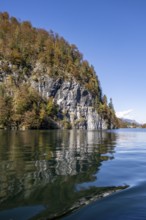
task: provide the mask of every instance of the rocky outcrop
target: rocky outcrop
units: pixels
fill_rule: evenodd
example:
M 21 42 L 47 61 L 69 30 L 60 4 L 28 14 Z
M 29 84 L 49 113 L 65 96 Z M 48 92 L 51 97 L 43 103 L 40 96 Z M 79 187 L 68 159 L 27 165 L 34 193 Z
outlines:
M 41 76 L 36 79 L 38 80 L 30 80 L 31 85 L 36 89 L 38 90 L 40 94 L 46 98 L 53 97 L 54 101 L 59 107 L 60 113 L 59 117 L 61 118 L 65 118 L 70 124 L 72 128 L 85 129 L 91 130 L 98 129 L 107 129 L 108 125 L 106 121 L 102 120 L 98 113 L 97 112 L 94 107 L 94 98 L 88 90 L 81 85 L 74 79 L 69 79 L 64 81 L 64 80 L 60 78 L 58 79 L 50 78 L 50 77 L 46 75 L 47 76 Z

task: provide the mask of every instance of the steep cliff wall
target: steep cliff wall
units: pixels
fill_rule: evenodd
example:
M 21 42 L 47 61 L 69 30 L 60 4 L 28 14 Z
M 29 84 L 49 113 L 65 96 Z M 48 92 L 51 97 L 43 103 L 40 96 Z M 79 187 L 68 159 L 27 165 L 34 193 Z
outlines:
M 70 128 L 85 129 L 91 130 L 98 129 L 106 129 L 110 127 L 106 120 L 102 119 L 102 118 L 98 113 L 94 106 L 95 102 L 94 96 L 83 86 L 73 78 L 69 77 L 67 81 L 61 78 L 52 78 L 46 74 L 40 74 L 37 79 L 32 76 L 27 76 L 23 77 L 23 80 L 19 84 L 19 77 L 18 72 L 11 71 L 11 74 L 8 72 L 1 71 L 0 78 L 1 84 L 9 84 L 10 77 L 17 86 L 18 87 L 23 84 L 27 82 L 29 86 L 34 88 L 40 94 L 42 98 L 49 100 L 50 97 L 53 97 L 53 100 L 57 105 L 59 107 L 57 116 L 58 118 L 56 121 L 57 124 L 55 126 L 62 128 L 65 126 L 60 122 L 64 120 L 70 124 Z M 11 88 L 10 87 L 6 90 L 10 92 Z M 1 67 L 3 62 L 0 62 Z M 9 69 L 11 66 L 9 63 Z M 12 97 L 14 92 L 12 91 Z
M 60 113 L 60 118 L 63 118 L 63 112 L 64 114 L 66 119 L 71 125 L 71 127 L 75 127 L 81 129 L 86 129 L 90 130 L 97 129 L 107 129 L 108 125 L 106 121 L 102 119 L 101 118 L 97 111 L 94 107 L 94 102 L 95 102 L 94 98 L 89 91 L 79 84 L 75 79 L 71 79 L 67 81 L 65 81 L 61 79 L 55 79 L 51 78 L 48 76 L 43 76 L 39 78 L 37 78 L 37 81 L 30 81 L 31 85 L 44 97 L 47 98 L 52 97 L 59 107 Z

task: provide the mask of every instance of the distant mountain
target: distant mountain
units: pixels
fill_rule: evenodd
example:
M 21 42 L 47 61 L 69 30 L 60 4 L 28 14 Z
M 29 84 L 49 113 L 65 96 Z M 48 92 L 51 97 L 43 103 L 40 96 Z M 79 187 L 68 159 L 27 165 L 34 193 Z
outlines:
M 125 118 L 121 118 L 122 121 L 125 122 L 126 122 L 130 124 L 135 124 L 140 125 L 140 123 L 139 123 L 135 120 Z
M 132 128 L 141 127 L 142 125 L 135 120 L 124 118 L 119 118 L 119 127 L 122 128 Z

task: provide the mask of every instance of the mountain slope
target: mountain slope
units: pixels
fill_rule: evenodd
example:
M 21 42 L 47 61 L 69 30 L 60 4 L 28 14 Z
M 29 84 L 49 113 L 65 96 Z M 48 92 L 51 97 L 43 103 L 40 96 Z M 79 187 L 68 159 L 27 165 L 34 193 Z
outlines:
M 83 57 L 75 45 L 71 45 L 57 34 L 33 27 L 29 21 L 19 22 L 15 17 L 10 17 L 8 13 L 5 12 L 0 14 L 0 123 L 1 127 L 18 128 L 24 129 L 29 128 L 55 128 L 59 127 L 68 128 L 78 128 L 89 129 L 110 128 L 117 127 L 117 120 L 112 105 L 108 105 L 106 97 L 102 95 L 102 90 L 97 76 L 93 67 L 87 61 L 83 60 Z

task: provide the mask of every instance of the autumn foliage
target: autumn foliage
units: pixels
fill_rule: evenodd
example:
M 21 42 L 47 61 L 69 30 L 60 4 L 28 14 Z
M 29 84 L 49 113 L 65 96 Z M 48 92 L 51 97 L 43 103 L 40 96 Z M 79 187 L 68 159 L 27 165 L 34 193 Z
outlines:
M 26 83 L 27 79 L 30 75 L 37 80 L 38 75 L 43 74 L 48 74 L 48 76 L 66 79 L 73 77 L 83 85 L 93 96 L 95 100 L 95 107 L 101 114 L 103 118 L 109 117 L 110 113 L 115 120 L 114 112 L 104 103 L 100 83 L 96 74 L 93 66 L 89 65 L 88 61 L 84 60 L 83 56 L 75 45 L 69 43 L 63 38 L 51 31 L 45 31 L 45 30 L 32 27 L 31 23 L 27 21 L 20 22 L 15 17 L 10 17 L 7 12 L 0 13 L 0 81 L 2 76 L 5 72 L 8 75 L 6 83 L 0 83 L 0 124 L 4 126 L 14 125 L 17 127 L 38 128 L 47 126 L 48 121 L 48 117 L 54 118 L 57 114 L 57 107 L 52 98 L 48 100 L 43 99 L 34 89 L 30 88 L 28 83 Z M 35 73 L 33 71 L 33 70 L 38 62 L 43 67 L 43 71 Z M 14 73 L 16 75 L 15 80 L 13 77 Z

